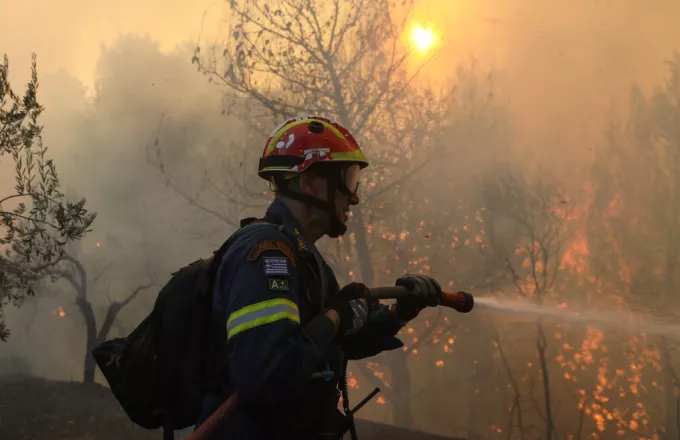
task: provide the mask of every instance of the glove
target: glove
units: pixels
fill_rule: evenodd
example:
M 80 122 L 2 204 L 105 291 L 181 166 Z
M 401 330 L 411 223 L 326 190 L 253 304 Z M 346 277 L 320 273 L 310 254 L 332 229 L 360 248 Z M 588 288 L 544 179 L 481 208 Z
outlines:
M 413 319 L 419 314 L 421 310 L 428 306 L 433 307 L 437 306 L 441 303 L 442 292 L 441 288 L 437 281 L 430 277 L 422 275 L 405 275 L 396 280 L 396 285 L 405 287 L 413 294 L 407 297 L 401 298 L 397 301 L 396 312 L 402 319 L 408 321 Z
M 361 329 L 366 322 L 370 311 L 370 307 L 366 298 L 368 293 L 368 289 L 363 283 L 351 283 L 344 287 L 334 296 L 327 301 L 326 310 L 334 309 L 340 317 L 340 325 L 338 329 L 338 335 L 342 335 L 354 333 Z

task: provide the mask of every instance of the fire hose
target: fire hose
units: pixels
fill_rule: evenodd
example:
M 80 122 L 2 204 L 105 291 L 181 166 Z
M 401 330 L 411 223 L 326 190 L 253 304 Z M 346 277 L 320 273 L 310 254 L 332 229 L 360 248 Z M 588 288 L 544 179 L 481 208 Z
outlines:
M 214 413 L 192 433 L 188 440 L 207 440 L 211 438 L 214 433 L 228 418 L 237 406 L 239 398 L 237 393 L 233 393 L 226 401 L 222 403 Z M 439 305 L 451 308 L 461 313 L 467 313 L 473 309 L 474 305 L 474 299 L 471 294 L 464 292 L 442 292 L 441 300 Z M 390 287 L 378 287 L 370 289 L 369 297 L 375 299 L 399 299 L 413 295 L 407 288 L 400 286 L 392 286 Z M 378 391 L 377 390 L 371 395 L 362 401 L 352 412 L 355 412 Z

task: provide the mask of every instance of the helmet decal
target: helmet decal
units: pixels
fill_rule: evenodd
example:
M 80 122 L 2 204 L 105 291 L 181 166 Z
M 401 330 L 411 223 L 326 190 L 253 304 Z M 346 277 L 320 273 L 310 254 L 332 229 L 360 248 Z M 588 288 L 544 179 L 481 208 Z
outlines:
M 268 180 L 273 173 L 301 173 L 316 163 L 328 161 L 359 164 L 361 168 L 368 166 L 368 162 L 357 142 L 349 131 L 339 124 L 325 117 L 304 115 L 289 119 L 277 126 L 267 141 L 261 158 L 258 175 Z
M 288 137 L 287 143 L 282 140 L 278 142 L 277 141 L 276 147 L 277 149 L 281 149 L 285 148 L 286 149 L 290 147 L 294 141 L 295 137 L 294 133 L 291 133 Z

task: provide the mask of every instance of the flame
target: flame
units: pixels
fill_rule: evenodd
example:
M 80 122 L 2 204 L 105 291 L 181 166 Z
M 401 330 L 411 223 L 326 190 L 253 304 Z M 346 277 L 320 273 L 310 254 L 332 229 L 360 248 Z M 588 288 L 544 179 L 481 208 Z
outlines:
M 570 269 L 581 275 L 586 273 L 587 265 L 586 259 L 589 255 L 589 244 L 585 231 L 581 230 L 576 235 L 574 239 L 570 242 L 569 246 L 562 256 L 562 260 L 560 266 L 561 269 Z
M 62 318 L 66 316 L 66 312 L 65 311 L 61 305 L 60 304 L 57 308 L 57 312 L 58 316 Z
M 101 243 L 99 242 L 97 242 L 96 245 L 97 247 L 101 247 Z
M 359 389 L 358 381 L 357 380 L 353 375 L 351 371 L 348 371 L 348 373 L 347 384 L 349 388 L 358 389 Z

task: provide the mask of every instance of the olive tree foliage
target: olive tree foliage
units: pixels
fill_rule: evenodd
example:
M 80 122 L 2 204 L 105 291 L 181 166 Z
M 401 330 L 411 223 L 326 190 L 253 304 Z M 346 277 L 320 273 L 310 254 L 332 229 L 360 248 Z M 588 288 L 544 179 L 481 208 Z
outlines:
M 360 142 L 372 165 L 364 174 L 362 185 L 363 209 L 356 210 L 350 230 L 354 235 L 358 267 L 365 283 L 372 284 L 374 268 L 369 255 L 369 240 L 366 233 L 373 206 L 380 201 L 377 196 L 403 182 L 428 160 L 428 135 L 440 119 L 442 97 L 415 81 L 427 58 L 411 63 L 416 59 L 401 38 L 407 26 L 412 1 L 408 0 L 398 5 L 388 0 L 284 0 L 270 3 L 260 0 L 232 0 L 229 4 L 227 22 L 230 26 L 226 41 L 197 48 L 193 60 L 210 81 L 220 85 L 227 96 L 225 112 L 240 117 L 248 130 L 260 138 L 260 152 L 271 129 L 292 116 L 314 114 L 327 116 L 347 127 Z M 395 14 L 403 18 L 395 21 Z
M 32 74 L 23 96 L 19 96 L 11 87 L 9 80 L 9 63 L 6 55 L 0 69 L 0 158 L 9 157 L 13 162 L 15 170 L 15 187 L 7 194 L 0 194 L 0 226 L 4 233 L 0 240 L 0 328 L 0 340 L 6 340 L 10 333 L 4 322 L 2 308 L 9 304 L 21 305 L 24 296 L 33 294 L 33 287 L 40 273 L 62 258 L 65 245 L 70 241 L 82 238 L 88 231 L 97 214 L 85 210 L 85 198 L 74 202 L 68 201 L 60 190 L 60 183 L 54 163 L 46 154 L 47 148 L 42 141 L 42 127 L 37 123 L 43 108 L 37 100 L 38 81 L 35 54 L 32 60 Z

